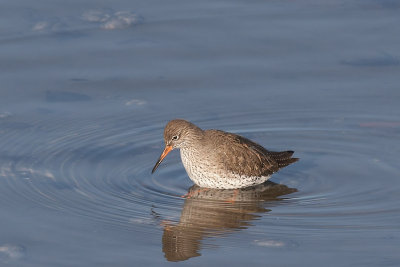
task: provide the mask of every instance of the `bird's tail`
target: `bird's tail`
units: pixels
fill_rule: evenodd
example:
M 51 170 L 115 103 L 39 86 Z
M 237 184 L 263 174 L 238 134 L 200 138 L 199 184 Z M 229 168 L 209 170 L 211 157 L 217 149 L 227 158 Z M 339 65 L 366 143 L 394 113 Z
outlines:
M 281 152 L 269 152 L 271 157 L 278 163 L 278 167 L 281 168 L 285 167 L 299 160 L 299 158 L 292 158 L 294 151 L 283 151 Z

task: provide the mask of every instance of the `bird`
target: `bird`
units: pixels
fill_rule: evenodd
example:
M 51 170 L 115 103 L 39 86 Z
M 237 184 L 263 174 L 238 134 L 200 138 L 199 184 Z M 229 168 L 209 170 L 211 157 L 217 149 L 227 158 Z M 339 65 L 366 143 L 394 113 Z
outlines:
M 204 130 L 189 121 L 182 119 L 174 119 L 167 123 L 164 130 L 164 139 L 165 147 L 161 155 L 152 169 L 153 174 L 168 153 L 175 149 L 180 149 L 180 156 L 185 169 L 189 177 L 194 183 L 200 187 L 218 189 L 236 189 L 249 187 L 264 183 L 276 172 L 280 169 L 300 160 L 291 156 L 295 152 L 290 150 L 279 152 L 270 151 L 258 144 L 242 136 L 220 130 L 212 129 Z

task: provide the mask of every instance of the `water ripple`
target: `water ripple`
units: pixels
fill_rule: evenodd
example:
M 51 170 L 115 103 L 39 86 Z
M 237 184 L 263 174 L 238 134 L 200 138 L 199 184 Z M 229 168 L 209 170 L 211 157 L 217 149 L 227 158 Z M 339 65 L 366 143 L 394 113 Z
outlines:
M 397 169 L 394 152 L 382 152 L 376 140 L 376 130 L 369 132 L 361 126 L 360 118 L 349 119 L 345 122 L 334 117 L 312 118 L 313 124 L 308 127 L 303 119 L 309 114 L 288 112 L 283 116 L 288 122 L 276 119 L 269 120 L 263 113 L 250 112 L 239 114 L 233 113 L 216 117 L 201 110 L 199 114 L 188 114 L 197 123 L 206 128 L 220 128 L 242 134 L 272 149 L 293 149 L 300 158 L 300 162 L 274 175 L 272 182 L 265 187 L 242 191 L 236 197 L 231 191 L 198 193 L 188 178 L 175 151 L 165 161 L 154 176 L 149 173 L 162 148 L 162 131 L 165 121 L 160 121 L 156 116 L 141 120 L 125 115 L 97 120 L 83 118 L 79 120 L 47 118 L 38 118 L 27 122 L 21 121 L 14 125 L 4 121 L 1 144 L 3 153 L 0 157 L 1 197 L 2 204 L 11 206 L 20 201 L 27 201 L 36 205 L 72 213 L 128 230 L 152 234 L 155 228 L 163 230 L 164 253 L 172 260 L 180 260 L 197 255 L 200 247 L 207 247 L 209 240 L 200 245 L 206 237 L 222 237 L 231 232 L 249 228 L 250 233 L 267 235 L 293 231 L 293 234 L 309 234 L 306 229 L 377 229 L 398 227 L 390 217 L 397 218 L 400 210 L 397 204 L 398 196 Z M 282 247 L 295 241 L 254 238 L 257 246 Z M 172 247 L 183 249 L 183 254 L 172 254 Z M 191 199 L 182 199 L 188 191 L 194 193 Z M 257 221 L 258 228 L 251 228 L 252 221 Z M 299 233 L 294 227 L 304 229 L 305 233 Z M 236 202 L 229 202 L 233 196 Z M 237 119 L 242 116 L 248 120 Z

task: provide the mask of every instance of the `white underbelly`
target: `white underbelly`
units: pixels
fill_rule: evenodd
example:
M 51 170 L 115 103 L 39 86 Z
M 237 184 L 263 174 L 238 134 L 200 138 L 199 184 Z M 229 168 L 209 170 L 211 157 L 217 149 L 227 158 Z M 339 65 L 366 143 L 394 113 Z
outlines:
M 190 179 L 196 184 L 201 187 L 213 188 L 226 189 L 234 189 L 252 186 L 263 183 L 268 180 L 271 176 L 250 176 L 240 175 L 232 173 L 222 171 L 215 166 L 205 165 L 201 160 L 197 158 L 195 154 L 189 154 L 192 152 L 181 149 L 180 151 L 182 162 Z

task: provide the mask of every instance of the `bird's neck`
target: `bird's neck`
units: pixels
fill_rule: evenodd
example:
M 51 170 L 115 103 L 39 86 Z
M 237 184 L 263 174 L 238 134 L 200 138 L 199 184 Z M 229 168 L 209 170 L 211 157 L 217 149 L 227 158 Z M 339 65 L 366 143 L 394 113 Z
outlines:
M 195 126 L 188 131 L 190 131 L 188 135 L 189 137 L 185 142 L 185 144 L 180 148 L 183 149 L 193 149 L 193 147 L 198 147 L 203 141 L 205 134 L 205 133 L 202 129 Z

